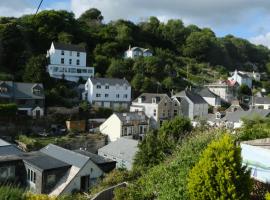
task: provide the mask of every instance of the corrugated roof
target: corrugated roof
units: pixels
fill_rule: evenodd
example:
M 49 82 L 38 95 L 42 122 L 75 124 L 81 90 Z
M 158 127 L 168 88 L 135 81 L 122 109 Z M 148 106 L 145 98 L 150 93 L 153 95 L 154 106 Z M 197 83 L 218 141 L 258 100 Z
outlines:
M 254 100 L 255 100 L 255 104 L 270 104 L 270 98 L 268 97 L 255 97 Z
M 69 164 L 80 168 L 84 166 L 87 162 L 89 159 L 90 158 L 86 156 L 67 149 L 65 149 L 56 145 L 50 144 L 40 150 L 41 152 L 57 159 L 61 161 L 65 162 Z
M 134 157 L 138 150 L 138 141 L 121 137 L 115 141 L 110 143 L 107 145 L 99 149 L 98 152 L 102 152 L 102 153 L 117 157 L 118 158 L 131 162 L 133 162 Z
M 91 160 L 96 164 L 100 164 L 107 163 L 116 162 L 107 158 L 105 158 L 96 154 L 83 150 L 76 150 L 74 151 L 90 158 L 90 160 Z
M 241 120 L 243 118 L 252 118 L 257 116 L 262 117 L 266 117 L 270 115 L 270 110 L 256 109 L 251 109 L 253 110 L 243 111 L 237 111 L 229 113 L 227 113 L 227 115 L 225 117 L 226 120 L 232 122 L 237 122 Z
M 141 98 L 142 98 L 142 103 L 152 103 L 152 99 L 155 98 L 156 98 L 157 102 L 156 100 L 157 103 L 167 96 L 168 98 L 168 95 L 167 94 L 151 93 L 143 93 L 132 102 L 134 102 L 138 103 L 138 99 Z
M 81 52 L 86 52 L 85 47 L 79 46 L 80 45 L 71 44 L 61 43 L 53 42 L 54 48 L 60 50 L 74 51 Z
M 106 84 L 110 85 L 114 85 L 119 84 L 117 85 L 122 85 L 127 84 L 125 85 L 130 86 L 129 82 L 125 79 L 109 78 L 90 78 L 91 82 L 95 85 L 97 84 L 106 85 Z
M 41 152 L 37 151 L 38 152 L 33 152 L 27 153 L 22 156 L 21 156 L 24 162 L 25 162 L 36 167 L 37 168 L 42 171 L 45 170 L 60 168 L 65 167 L 70 167 L 71 165 L 67 163 L 53 157 Z

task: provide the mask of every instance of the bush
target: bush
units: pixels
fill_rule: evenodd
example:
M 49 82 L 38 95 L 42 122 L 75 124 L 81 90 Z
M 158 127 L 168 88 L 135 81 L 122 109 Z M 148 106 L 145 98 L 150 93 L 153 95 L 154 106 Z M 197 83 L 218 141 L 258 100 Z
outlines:
M 188 184 L 188 192 L 191 200 L 212 199 L 232 199 L 243 200 L 250 199 L 250 194 L 252 186 L 252 182 L 250 178 L 250 172 L 246 171 L 246 167 L 242 167 L 241 151 L 240 147 L 236 147 L 233 140 L 229 135 L 225 134 L 220 140 L 212 142 L 203 153 L 199 161 L 189 173 Z
M 1 114 L 0 116 L 3 117 L 12 117 L 16 116 L 17 110 L 17 105 L 13 103 L 9 103 L 7 104 L 0 104 L 0 114 Z
M 11 186 L 1 186 L 0 189 L 0 199 L 3 200 L 26 200 L 23 194 L 24 192 L 24 190 Z

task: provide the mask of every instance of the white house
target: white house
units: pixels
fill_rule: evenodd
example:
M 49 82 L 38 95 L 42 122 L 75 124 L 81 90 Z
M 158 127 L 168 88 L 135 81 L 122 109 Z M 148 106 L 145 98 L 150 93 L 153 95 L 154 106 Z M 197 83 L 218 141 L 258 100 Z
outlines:
M 252 88 L 252 78 L 250 78 L 247 74 L 239 72 L 240 71 L 235 70 L 234 74 L 230 77 L 227 79 L 231 81 L 236 81 L 239 85 L 243 85 L 244 84 L 248 86 L 250 88 Z
M 146 93 L 142 93 L 139 97 L 135 99 L 130 107 L 130 111 L 132 112 L 143 111 L 150 120 L 150 126 L 153 128 L 159 128 L 162 124 L 163 121 L 166 120 L 173 118 L 172 108 L 173 102 L 168 96 L 167 94 Z
M 182 114 L 187 117 L 188 117 L 192 120 L 197 117 L 202 117 L 207 115 L 208 113 L 208 105 L 206 101 L 199 95 L 196 93 L 188 89 L 176 94 L 171 98 L 176 99 L 180 102 L 181 102 L 181 106 Z
M 132 47 L 132 49 L 129 45 L 129 48 L 125 53 L 124 57 L 127 58 L 133 58 L 131 59 L 138 57 L 149 57 L 153 55 L 152 51 L 150 49 L 146 49 L 138 47 Z
M 252 79 L 256 81 L 260 81 L 261 79 L 261 74 L 259 72 L 251 71 L 253 72 L 242 71 L 238 71 L 238 73 L 242 74 L 246 74 L 248 76 Z M 230 75 L 234 75 L 235 72 L 230 72 Z
M 203 89 L 198 92 L 198 93 L 209 105 L 214 107 L 217 108 L 215 107 L 220 107 L 221 105 L 221 98 L 219 96 L 212 92 L 207 88 L 203 88 Z
M 85 85 L 85 91 L 82 96 L 86 100 L 93 105 L 99 107 L 104 107 L 108 108 L 117 109 L 121 108 L 128 109 L 129 106 L 131 101 L 131 87 L 129 83 L 126 79 L 106 78 L 88 78 L 88 79 Z
M 238 83 L 236 81 L 232 81 L 226 80 L 228 81 L 218 81 L 218 82 L 205 85 L 209 90 L 220 97 L 221 99 L 222 100 L 226 102 L 231 102 L 236 94 L 236 88 L 238 87 Z
M 263 183 L 269 184 L 270 182 L 270 171 L 269 167 L 270 163 L 270 138 L 263 138 L 265 139 L 260 139 L 248 141 L 241 142 L 241 150 L 242 164 L 246 166 L 251 172 L 251 177 L 254 179 Z
M 47 68 L 48 73 L 49 72 L 50 76 L 54 78 L 61 79 L 63 78 L 69 81 L 72 81 L 77 82 L 81 77 L 83 80 L 87 80 L 87 78 L 95 76 L 94 75 L 94 68 L 92 67 L 87 67 L 86 64 L 86 53 L 85 48 L 77 45 L 57 43 L 53 41 L 50 48 L 47 52 L 47 56 L 49 59 L 49 64 Z
M 117 162 L 116 165 L 117 168 L 126 168 L 126 169 L 131 171 L 134 160 L 134 158 L 138 150 L 138 140 L 129 139 L 127 138 L 122 137 L 115 140 L 117 141 L 112 142 L 98 150 L 98 155 L 103 156 L 101 157 L 107 158 L 113 160 Z
M 99 130 L 102 134 L 104 134 L 108 136 L 109 141 L 114 141 L 121 137 L 126 137 L 138 139 L 141 137 L 142 138 L 149 128 L 149 121 L 147 116 L 142 112 L 131 112 L 127 113 L 115 113 L 110 116 L 105 122 L 100 125 Z
M 268 109 L 266 110 L 270 109 L 270 98 L 268 97 L 254 97 L 254 105 L 252 105 L 256 108 L 261 109 Z

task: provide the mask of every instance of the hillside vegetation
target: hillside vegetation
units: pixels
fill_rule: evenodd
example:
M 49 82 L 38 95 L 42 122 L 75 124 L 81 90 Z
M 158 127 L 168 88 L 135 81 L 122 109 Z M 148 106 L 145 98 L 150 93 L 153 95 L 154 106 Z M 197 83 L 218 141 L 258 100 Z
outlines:
M 102 13 L 96 9 L 90 9 L 76 19 L 73 13 L 66 11 L 45 10 L 35 15 L 26 15 L 18 18 L 0 17 L 0 74 L 1 80 L 8 80 L 13 79 L 17 81 L 44 82 L 48 97 L 66 95 L 72 99 L 72 94 L 66 94 L 65 88 L 49 78 L 45 70 L 46 62 L 45 55 L 52 41 L 79 44 L 87 48 L 87 60 L 88 66 L 95 66 L 96 76 L 103 76 L 125 78 L 130 81 L 134 89 L 135 95 L 140 92 L 168 92 L 172 90 L 180 90 L 191 84 L 197 85 L 209 82 L 227 76 L 227 72 L 236 68 L 246 70 L 252 70 L 255 64 L 260 71 L 266 71 L 270 51 L 266 47 L 253 45 L 249 41 L 229 35 L 219 38 L 210 28 L 200 28 L 195 25 L 185 26 L 180 19 L 172 19 L 165 23 L 161 22 L 155 17 L 150 17 L 147 21 L 143 21 L 136 24 L 130 21 L 120 20 L 103 23 Z M 142 47 L 151 49 L 154 53 L 154 57 L 123 60 L 124 51 L 128 49 L 129 45 Z

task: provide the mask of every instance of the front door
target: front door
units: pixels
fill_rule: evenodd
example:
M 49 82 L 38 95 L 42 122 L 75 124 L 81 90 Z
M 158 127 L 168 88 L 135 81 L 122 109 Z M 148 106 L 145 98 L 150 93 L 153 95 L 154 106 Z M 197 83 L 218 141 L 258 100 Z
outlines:
M 90 182 L 89 177 L 91 176 L 88 175 L 86 176 L 82 176 L 81 179 L 81 191 L 87 191 L 88 190 L 90 186 Z

